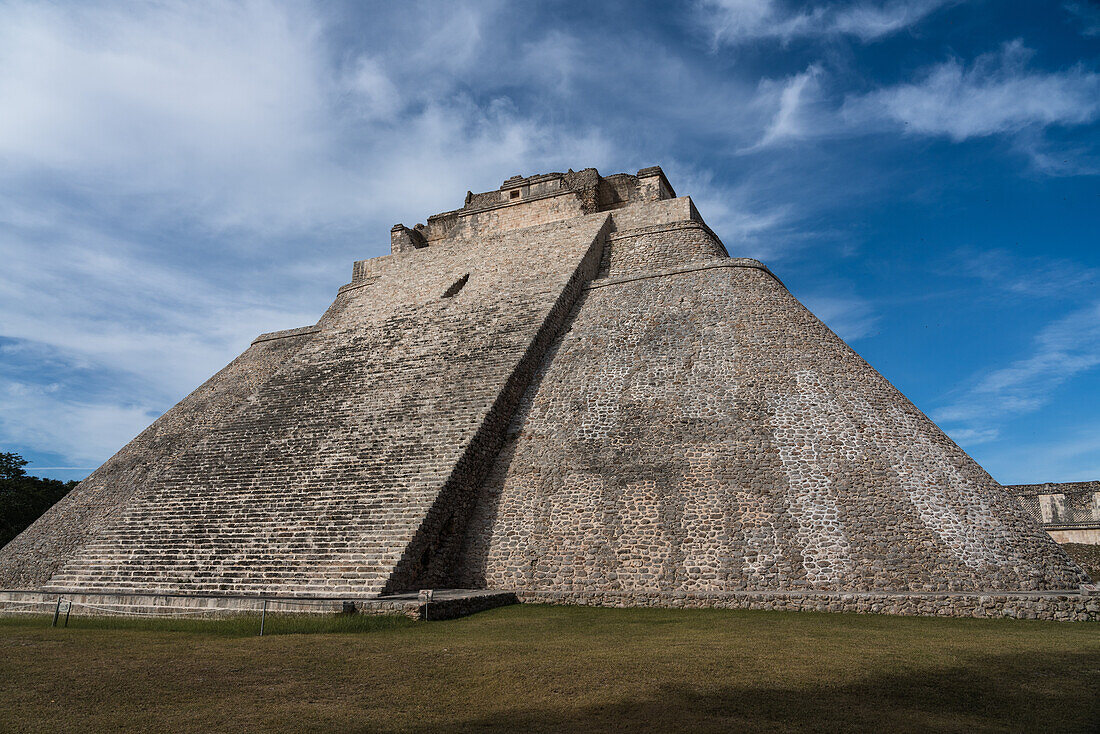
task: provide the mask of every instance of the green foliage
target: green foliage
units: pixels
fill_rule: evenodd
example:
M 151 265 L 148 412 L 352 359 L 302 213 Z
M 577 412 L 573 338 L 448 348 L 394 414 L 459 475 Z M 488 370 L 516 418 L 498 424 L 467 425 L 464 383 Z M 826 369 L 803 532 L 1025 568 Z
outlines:
M 28 463 L 18 453 L 0 452 L 0 546 L 5 545 L 71 490 L 78 483 L 74 481 L 64 482 L 57 480 L 27 476 L 23 468 Z
M 0 452 L 0 479 L 14 479 L 20 477 L 25 476 L 25 472 L 23 468 L 28 462 L 22 458 L 19 454 L 8 452 Z

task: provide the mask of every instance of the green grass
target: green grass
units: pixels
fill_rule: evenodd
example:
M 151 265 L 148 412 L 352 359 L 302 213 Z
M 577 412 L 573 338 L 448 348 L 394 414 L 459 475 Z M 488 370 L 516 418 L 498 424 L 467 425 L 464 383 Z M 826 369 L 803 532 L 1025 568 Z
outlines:
M 525 605 L 503 608 L 459 620 L 424 623 L 362 617 L 276 618 L 263 638 L 255 637 L 255 618 L 211 622 L 72 620 L 69 628 L 49 628 L 49 619 L 5 619 L 0 626 L 0 730 L 9 731 L 482 731 L 1072 731 L 1100 731 L 1100 628 L 1097 624 L 703 610 L 603 609 Z

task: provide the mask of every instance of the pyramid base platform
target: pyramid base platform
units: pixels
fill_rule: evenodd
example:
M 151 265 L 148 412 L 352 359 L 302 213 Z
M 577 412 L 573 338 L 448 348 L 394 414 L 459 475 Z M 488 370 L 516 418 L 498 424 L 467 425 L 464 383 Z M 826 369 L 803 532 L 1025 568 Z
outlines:
M 423 602 L 418 593 L 399 594 L 363 599 L 300 597 L 220 596 L 200 596 L 180 594 L 147 594 L 119 592 L 50 592 L 15 590 L 0 590 L 0 616 L 31 614 L 65 614 L 71 608 L 73 614 L 84 615 L 152 617 L 217 617 L 266 612 L 274 614 L 364 614 L 401 615 L 420 620 L 438 620 L 455 618 L 497 607 L 517 603 L 515 593 L 489 590 L 434 589 L 431 601 Z

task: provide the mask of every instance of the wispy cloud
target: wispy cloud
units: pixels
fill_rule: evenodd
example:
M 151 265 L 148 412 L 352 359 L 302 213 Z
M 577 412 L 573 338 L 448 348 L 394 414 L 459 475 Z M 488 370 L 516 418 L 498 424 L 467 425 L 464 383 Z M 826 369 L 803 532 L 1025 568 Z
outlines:
M 1074 376 L 1100 366 L 1100 301 L 1096 301 L 1047 325 L 1034 337 L 1033 354 L 980 376 L 962 398 L 934 412 L 934 418 L 943 421 L 964 423 L 965 428 L 980 429 L 982 422 L 1012 414 L 1024 414 L 1035 411 L 1047 403 L 1056 389 Z
M 1078 65 L 1062 71 L 1050 72 L 1030 70 L 1027 65 L 1033 54 L 1019 39 L 1004 45 L 998 53 L 981 55 L 969 67 L 956 60 L 949 60 L 926 71 L 918 81 L 884 88 L 865 95 L 848 97 L 841 112 L 851 125 L 859 127 L 881 121 L 901 126 L 910 134 L 946 136 L 955 141 L 1001 133 L 1013 133 L 1029 128 L 1043 128 L 1054 125 L 1072 126 L 1090 123 L 1100 117 L 1100 75 Z
M 954 275 L 962 275 L 976 278 L 1000 292 L 1007 292 L 1023 296 L 1055 298 L 1078 298 L 1084 293 L 1095 292 L 1100 284 L 1100 271 L 1069 260 L 1039 256 L 1025 257 L 1000 248 L 986 249 L 967 248 L 959 251 L 952 258 L 950 272 Z
M 775 110 L 760 140 L 742 152 L 752 152 L 783 141 L 800 139 L 821 133 L 820 116 L 815 116 L 808 110 L 817 100 L 819 92 L 818 79 L 822 74 L 822 67 L 813 63 L 803 72 L 796 74 L 781 82 L 766 80 L 762 82 L 754 104 Z
M 469 178 L 519 160 L 545 161 L 597 156 L 602 143 L 596 130 L 564 132 L 519 113 L 506 99 L 473 102 L 461 78 L 479 52 L 484 10 L 462 4 L 440 10 L 426 37 L 409 49 L 385 47 L 334 60 L 328 34 L 332 23 L 305 6 L 260 0 L 231 6 L 203 2 L 61 7 L 17 2 L 6 7 L 0 31 L 0 95 L 8 112 L 0 117 L 0 151 L 7 181 L 63 170 L 70 186 L 96 189 L 120 198 L 141 197 L 145 208 L 195 216 L 213 228 L 245 227 L 280 232 L 366 218 L 393 210 L 395 189 L 406 202 L 409 191 L 422 192 L 417 203 L 438 206 L 441 191 L 463 190 Z M 456 187 L 450 186 L 460 170 L 466 178 Z
M 985 428 L 953 428 L 948 431 L 951 438 L 957 443 L 961 445 L 973 446 L 993 441 L 1000 437 L 1000 430 L 995 427 L 987 427 Z
M 790 254 L 808 234 L 801 219 L 803 213 L 785 204 L 779 204 L 762 199 L 759 190 L 751 184 L 730 186 L 715 182 L 712 172 L 672 162 L 664 168 L 681 189 L 688 192 L 711 228 L 718 233 L 730 254 L 735 257 L 749 257 L 775 262 Z
M 0 336 L 6 339 L 0 367 L 0 444 L 45 447 L 72 464 L 103 460 L 164 409 L 240 352 L 261 331 L 310 323 L 320 314 L 353 259 L 382 253 L 391 223 L 454 207 L 471 181 L 500 181 L 501 172 L 544 170 L 607 160 L 609 145 L 597 129 L 545 125 L 536 113 L 521 112 L 506 96 L 476 97 L 465 80 L 487 48 L 481 31 L 495 11 L 495 4 L 447 3 L 431 9 L 432 21 L 413 47 L 384 35 L 365 47 L 339 53 L 332 45 L 337 20 L 308 5 L 259 0 L 231 5 L 204 1 L 56 6 L 12 1 L 0 8 L 0 260 Z M 51 380 L 33 370 L 48 363 L 56 366 Z
M 1080 23 L 1080 31 L 1083 35 L 1092 37 L 1100 35 L 1100 8 L 1095 3 L 1081 2 L 1068 2 L 1063 7 Z
M 786 42 L 794 39 L 846 35 L 868 42 L 890 35 L 919 22 L 940 8 L 954 3 L 944 0 L 900 0 L 892 2 L 821 3 L 804 10 L 795 10 L 776 0 L 701 0 L 697 5 L 700 21 L 710 31 L 714 45 L 735 45 L 759 39 L 768 39 Z
M 996 479 L 1003 484 L 1019 484 L 1053 482 L 1091 481 L 1100 478 L 1100 422 L 1093 421 L 1080 424 L 1061 424 L 1049 431 L 1041 439 L 1030 441 L 1023 445 L 1007 442 L 1001 445 L 983 445 L 974 453 L 980 453 L 981 464 L 991 471 Z
M 0 395 L 4 408 L 0 413 L 0 436 L 6 445 L 48 447 L 51 452 L 65 456 L 74 463 L 97 465 L 116 451 L 152 422 L 160 414 L 159 406 L 121 404 L 117 402 L 73 399 L 58 399 L 49 388 L 10 381 L 0 378 Z M 74 466 L 65 469 L 80 469 L 84 467 Z M 31 466 L 31 471 L 43 468 Z
M 830 293 L 817 292 L 799 296 L 805 306 L 843 339 L 849 342 L 858 340 L 874 333 L 880 317 L 872 303 L 862 297 L 851 295 L 842 296 Z

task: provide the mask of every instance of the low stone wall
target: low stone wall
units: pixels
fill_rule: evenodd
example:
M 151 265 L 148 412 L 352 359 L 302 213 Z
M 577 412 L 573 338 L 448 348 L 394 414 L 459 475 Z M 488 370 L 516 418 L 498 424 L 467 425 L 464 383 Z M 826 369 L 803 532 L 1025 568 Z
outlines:
M 1053 593 L 1009 593 L 996 591 L 965 593 L 776 592 L 716 592 L 682 593 L 636 592 L 632 593 L 517 591 L 519 602 L 615 607 L 708 608 L 862 613 L 918 616 L 1035 619 L 1066 621 L 1100 621 L 1100 594 L 1084 590 Z
M 0 591 L 0 616 L 8 616 L 53 614 L 59 610 L 62 616 L 70 613 L 78 617 L 95 616 L 182 618 L 222 617 L 247 614 L 256 615 L 265 610 L 270 614 L 326 614 L 349 613 L 385 615 L 402 615 L 419 620 L 439 620 L 456 618 L 493 608 L 518 603 L 515 593 L 487 590 L 437 590 L 431 602 L 424 604 L 417 594 L 403 594 L 364 600 L 308 598 L 266 598 L 251 596 L 203 596 L 91 593 L 46 593 L 34 591 Z
M 273 614 L 324 614 L 351 613 L 407 616 L 414 619 L 435 621 L 456 618 L 515 603 L 535 603 L 611 607 L 710 608 L 832 612 L 951 617 L 1038 619 L 1062 621 L 1100 621 L 1100 592 L 1086 589 L 1079 591 L 1028 593 L 986 592 L 960 593 L 782 592 L 734 592 L 684 593 L 638 592 L 634 593 L 467 590 L 436 590 L 433 600 L 425 605 L 416 594 L 402 594 L 366 600 L 267 598 L 266 611 Z M 65 615 L 71 602 L 74 616 L 215 617 L 261 613 L 265 599 L 256 597 L 199 597 L 176 595 L 82 594 L 52 594 L 30 591 L 0 591 L 0 616 L 54 614 L 61 599 L 60 612 Z

